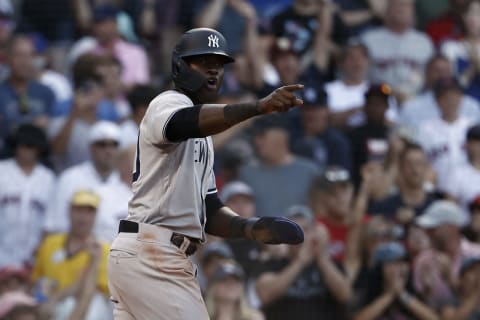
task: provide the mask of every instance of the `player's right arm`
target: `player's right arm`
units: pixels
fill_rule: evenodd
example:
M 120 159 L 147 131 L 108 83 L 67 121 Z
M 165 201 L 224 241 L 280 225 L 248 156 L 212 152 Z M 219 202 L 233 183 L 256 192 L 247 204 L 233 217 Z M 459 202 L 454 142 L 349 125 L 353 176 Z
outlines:
M 172 142 L 176 142 L 192 138 L 198 138 L 213 135 L 221 132 L 245 120 L 258 115 L 267 114 L 275 112 L 286 112 L 292 108 L 303 104 L 303 101 L 295 96 L 294 92 L 303 89 L 303 85 L 297 84 L 280 87 L 267 96 L 257 101 L 237 104 L 204 104 L 178 110 L 171 118 L 166 127 L 165 134 L 167 139 Z

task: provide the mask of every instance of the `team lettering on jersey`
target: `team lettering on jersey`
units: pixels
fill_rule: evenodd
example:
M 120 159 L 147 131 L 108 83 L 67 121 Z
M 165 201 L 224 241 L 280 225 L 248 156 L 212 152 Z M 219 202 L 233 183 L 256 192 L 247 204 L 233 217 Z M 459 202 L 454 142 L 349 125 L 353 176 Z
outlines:
M 205 140 L 200 139 L 196 139 L 195 141 L 194 156 L 194 162 L 204 164 L 207 160 L 207 145 Z

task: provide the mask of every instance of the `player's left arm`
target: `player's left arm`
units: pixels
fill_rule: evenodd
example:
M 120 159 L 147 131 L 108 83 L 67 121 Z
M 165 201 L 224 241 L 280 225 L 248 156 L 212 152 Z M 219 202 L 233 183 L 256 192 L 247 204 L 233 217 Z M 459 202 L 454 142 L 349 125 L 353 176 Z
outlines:
M 282 243 L 293 244 L 298 244 L 302 242 L 304 238 L 303 231 L 296 223 L 288 219 L 281 217 L 243 218 L 239 216 L 232 210 L 221 202 L 216 193 L 213 193 L 206 196 L 206 207 L 207 221 L 205 229 L 207 233 L 225 238 L 246 238 L 268 244 L 278 244 Z

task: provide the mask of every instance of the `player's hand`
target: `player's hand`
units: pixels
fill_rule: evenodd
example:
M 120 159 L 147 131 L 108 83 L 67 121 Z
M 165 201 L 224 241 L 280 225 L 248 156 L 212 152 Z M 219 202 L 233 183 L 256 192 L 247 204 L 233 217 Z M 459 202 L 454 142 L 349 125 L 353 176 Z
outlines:
M 304 238 L 304 233 L 300 226 L 294 222 L 286 218 L 280 217 L 262 217 L 257 220 L 251 225 L 251 229 L 248 233 L 249 238 L 262 243 L 269 244 L 298 244 L 303 242 Z
M 258 105 L 258 109 L 261 114 L 266 114 L 276 112 L 286 112 L 293 107 L 302 105 L 303 101 L 295 96 L 294 92 L 296 91 L 303 90 L 304 86 L 300 84 L 295 84 L 293 85 L 289 85 L 278 88 L 271 93 L 267 96 L 259 100 Z

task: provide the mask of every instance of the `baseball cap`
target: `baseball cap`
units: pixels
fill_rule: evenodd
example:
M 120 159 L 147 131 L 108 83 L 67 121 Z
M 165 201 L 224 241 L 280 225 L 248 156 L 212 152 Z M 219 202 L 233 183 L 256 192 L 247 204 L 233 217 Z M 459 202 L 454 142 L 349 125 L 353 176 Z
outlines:
M 77 190 L 72 197 L 71 201 L 71 205 L 78 206 L 85 206 L 92 207 L 96 209 L 99 206 L 100 202 L 100 198 L 97 194 L 87 190 Z
M 202 263 L 206 263 L 211 257 L 215 256 L 227 259 L 234 259 L 234 256 L 232 251 L 228 245 L 222 241 L 219 241 L 208 244 L 203 251 L 202 256 Z
M 468 257 L 462 260 L 459 272 L 460 274 L 461 275 L 473 267 L 479 264 L 480 264 L 480 256 L 475 256 L 471 257 Z
M 93 13 L 93 19 L 94 23 L 100 23 L 109 20 L 116 20 L 119 10 L 117 7 L 110 4 L 103 4 L 95 7 L 94 6 Z
M 265 116 L 259 118 L 254 122 L 253 127 L 254 134 L 261 134 L 270 129 L 281 129 L 287 131 L 288 131 L 289 127 L 289 124 L 287 119 L 283 115 L 279 114 L 274 114 Z
M 369 88 L 365 94 L 366 99 L 367 98 L 373 96 L 378 96 L 383 97 L 386 99 L 388 99 L 392 93 L 392 90 L 390 86 L 386 84 L 374 84 L 369 87 Z
M 14 142 L 16 146 L 21 145 L 33 146 L 41 151 L 47 150 L 48 146 L 48 141 L 45 132 L 40 128 L 34 125 L 30 124 L 21 124 L 17 129 L 14 135 Z
M 231 197 L 235 195 L 245 195 L 253 198 L 254 193 L 252 189 L 248 185 L 243 182 L 239 181 L 233 181 L 228 183 L 222 188 L 220 195 L 220 197 L 221 201 L 225 202 Z
M 90 129 L 89 134 L 88 140 L 90 144 L 100 141 L 107 140 L 111 140 L 119 142 L 120 138 L 120 131 L 119 126 L 112 122 L 106 121 L 99 121 Z
M 341 183 L 347 183 L 351 181 L 350 173 L 345 168 L 338 166 L 332 166 L 325 169 L 313 182 L 315 187 L 322 190 L 327 190 L 336 184 Z
M 430 206 L 428 206 L 421 216 L 417 217 L 416 222 L 420 227 L 427 228 L 434 228 L 442 225 L 449 224 L 461 227 L 467 222 L 464 211 L 456 204 L 454 202 L 446 200 L 438 200 L 433 202 Z
M 285 54 L 291 54 L 296 55 L 296 53 L 294 49 L 292 41 L 288 38 L 284 37 L 279 37 L 274 40 L 270 52 L 271 60 L 273 60 L 279 56 Z
M 480 142 L 480 125 L 478 124 L 471 127 L 467 130 L 466 139 L 469 140 L 479 140 Z
M 382 265 L 386 263 L 406 259 L 407 253 L 403 245 L 397 242 L 389 242 L 378 245 L 373 254 L 373 263 L 375 266 Z
M 317 108 L 327 107 L 327 95 L 324 89 L 320 87 L 309 86 L 311 87 L 306 87 L 301 91 L 299 95 L 301 99 L 302 99 L 304 103 L 302 107 L 302 108 L 307 107 L 319 107 Z
M 289 219 L 302 218 L 306 219 L 310 221 L 313 221 L 313 214 L 310 208 L 304 205 L 291 205 L 287 210 L 284 216 Z
M 220 264 L 214 272 L 212 276 L 211 281 L 214 282 L 221 281 L 229 277 L 233 277 L 236 278 L 241 281 L 243 280 L 245 276 L 244 272 L 240 266 L 236 263 L 232 262 L 226 262 L 221 264 Z
M 460 84 L 456 78 L 454 77 L 447 77 L 449 78 L 444 78 L 440 79 L 434 83 L 433 88 L 434 95 L 437 97 L 441 95 L 443 93 L 449 90 L 453 89 L 458 91 L 463 92 L 463 90 Z

